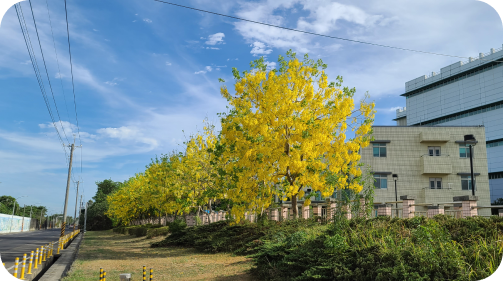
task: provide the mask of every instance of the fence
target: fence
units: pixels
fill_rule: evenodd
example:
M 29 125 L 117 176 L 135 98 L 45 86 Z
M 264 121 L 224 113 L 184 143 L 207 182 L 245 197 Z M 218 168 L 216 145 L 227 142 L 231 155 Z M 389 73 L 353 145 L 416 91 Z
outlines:
M 381 216 L 388 216 L 392 218 L 410 218 L 418 216 L 432 217 L 439 214 L 443 214 L 457 218 L 463 218 L 475 216 L 479 216 L 478 209 L 485 208 L 493 208 L 500 209 L 499 216 L 503 216 L 503 206 L 477 206 L 478 197 L 470 195 L 460 196 L 453 197 L 452 202 L 446 202 L 435 205 L 431 203 L 416 203 L 415 196 L 400 196 L 401 201 L 383 202 L 374 204 L 373 209 L 370 213 L 370 218 Z M 366 202 L 362 199 L 358 200 L 354 200 L 348 203 L 337 201 L 332 198 L 325 201 L 316 201 L 308 206 L 303 206 L 303 202 L 298 202 L 298 217 L 307 219 L 317 217 L 322 221 L 330 221 L 335 214 L 339 213 L 349 219 L 353 217 L 366 217 Z M 247 212 L 244 219 L 252 222 L 256 222 L 260 214 L 265 215 L 269 220 L 282 221 L 293 219 L 294 216 L 291 202 L 286 202 L 276 207 L 270 208 L 261 212 Z M 228 219 L 232 215 L 227 212 L 221 211 L 217 212 L 211 211 L 207 213 L 200 212 L 198 220 L 196 214 L 189 214 L 177 217 L 185 220 L 189 227 L 197 225 L 197 220 L 202 224 L 208 224 L 214 222 Z M 132 222 L 133 225 L 139 225 L 149 223 L 159 223 L 159 218 L 150 218 L 152 219 L 137 220 Z M 174 221 L 175 216 L 165 216 L 160 218 L 162 224 Z
M 4 214 L 0 214 L 0 233 L 23 232 L 38 229 L 38 219 L 31 219 L 28 217 L 15 216 Z

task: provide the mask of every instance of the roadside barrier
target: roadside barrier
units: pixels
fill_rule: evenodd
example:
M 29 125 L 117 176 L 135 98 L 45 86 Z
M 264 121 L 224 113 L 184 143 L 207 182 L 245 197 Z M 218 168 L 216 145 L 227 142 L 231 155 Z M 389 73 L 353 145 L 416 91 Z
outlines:
M 39 250 L 38 248 L 36 249 L 35 260 L 34 269 L 37 269 L 38 267 L 38 260 Z
M 19 258 L 16 258 L 15 262 L 15 266 L 14 277 L 18 278 L 17 277 L 18 269 L 19 262 Z
M 142 268 L 143 277 L 142 280 L 147 281 L 145 280 L 153 281 L 153 268 L 150 268 L 149 271 L 149 277 L 147 280 L 147 269 L 145 265 Z M 123 273 L 119 275 L 120 281 L 131 281 L 131 273 Z M 106 281 L 106 271 L 103 270 L 103 268 L 100 268 L 99 275 L 99 281 Z M 138 279 L 133 279 L 136 280 Z
M 34 258 L 34 251 L 31 251 L 31 254 L 29 264 L 28 270 L 27 274 L 31 274 L 30 275 L 32 274 L 31 269 L 32 271 L 33 256 Z
M 23 280 L 24 278 L 25 273 L 26 259 L 26 254 L 24 254 L 23 259 L 21 273 L 21 275 L 20 279 Z
M 30 255 L 28 258 L 26 252 L 23 256 L 21 271 L 19 271 L 19 257 L 16 256 L 13 276 L 18 278 L 18 272 L 20 280 L 24 280 L 27 278 L 31 280 L 37 277 L 35 276 L 51 265 L 56 257 L 54 250 L 57 242 L 57 254 L 59 257 L 60 251 L 65 250 L 68 246 L 73 240 L 80 232 L 80 230 L 76 230 L 64 236 L 59 238 L 59 241 L 51 242 L 36 249 L 36 251 L 31 251 Z M 29 260 L 27 265 L 27 259 Z M 105 278 L 102 279 L 105 281 Z

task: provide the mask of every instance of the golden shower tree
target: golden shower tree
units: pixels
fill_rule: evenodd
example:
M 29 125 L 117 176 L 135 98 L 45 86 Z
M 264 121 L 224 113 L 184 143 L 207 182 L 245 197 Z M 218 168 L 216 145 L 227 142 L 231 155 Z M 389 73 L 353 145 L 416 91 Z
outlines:
M 314 191 L 320 191 L 324 197 L 330 196 L 336 188 L 347 188 L 359 193 L 362 188 L 356 179 L 362 174 L 357 163 L 360 158 L 359 149 L 369 145 L 371 128 L 374 116 L 374 104 L 361 101 L 358 109 L 355 109 L 354 97 L 355 89 L 341 88 L 342 78 L 337 76 L 337 82 L 330 83 L 325 72 L 326 66 L 321 60 L 313 61 L 305 54 L 303 62 L 296 58 L 295 53 L 288 51 L 286 59 L 280 56 L 278 61 L 280 69 L 268 71 L 262 57 L 251 64 L 251 70 L 240 74 L 234 67 L 235 93 L 231 94 L 224 85 L 221 89 L 221 94 L 229 101 L 230 111 L 222 115 L 221 144 L 226 148 L 224 153 L 226 173 L 235 175 L 238 179 L 234 189 L 227 191 L 227 197 L 237 204 L 233 212 L 238 218 L 247 210 L 253 209 L 258 210 L 267 208 L 271 203 L 274 195 L 284 198 L 290 198 L 293 206 L 297 205 L 298 198 L 306 197 L 305 204 L 310 204 L 304 189 L 308 187 Z M 329 185 L 326 181 L 327 175 L 336 176 L 338 185 Z M 346 140 L 346 132 L 350 125 L 356 137 Z M 294 217 L 297 217 L 297 208 L 293 208 Z

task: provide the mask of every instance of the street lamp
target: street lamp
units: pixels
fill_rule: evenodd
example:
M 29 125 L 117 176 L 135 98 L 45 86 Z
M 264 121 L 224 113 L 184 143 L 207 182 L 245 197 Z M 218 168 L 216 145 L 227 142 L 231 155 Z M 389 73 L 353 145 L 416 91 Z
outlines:
M 471 179 L 472 195 L 475 196 L 474 178 L 473 167 L 473 152 L 472 145 L 473 147 L 476 143 L 477 142 L 474 136 L 475 135 L 469 134 L 471 135 L 464 135 L 464 141 L 469 144 L 470 154 L 470 161 L 471 175 Z
M 396 215 L 398 218 L 398 205 L 397 200 L 398 202 L 397 191 L 397 184 L 398 176 L 397 174 L 393 174 L 392 176 L 395 183 L 395 193 Z

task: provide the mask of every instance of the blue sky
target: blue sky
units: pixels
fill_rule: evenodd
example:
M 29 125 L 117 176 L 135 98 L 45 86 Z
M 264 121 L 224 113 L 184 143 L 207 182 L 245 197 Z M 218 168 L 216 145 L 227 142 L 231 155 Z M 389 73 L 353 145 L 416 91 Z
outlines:
M 105 1 L 91 0 L 83 1 L 67 0 L 76 100 L 82 148 L 76 149 L 73 174 L 75 180 L 81 179 L 85 199 L 90 199 L 96 191 L 95 182 L 105 179 L 122 181 L 145 169 L 151 158 L 180 148 L 184 138 L 200 128 L 205 117 L 214 122 L 219 122 L 216 113 L 225 111 L 226 101 L 220 95 L 218 78 L 224 78 L 228 87 L 232 89 L 231 67 L 248 70 L 250 61 L 263 55 L 273 68 L 278 57 L 291 48 L 300 55 L 308 52 L 313 59 L 322 58 L 328 65 L 328 73 L 332 80 L 342 74 L 346 86 L 357 88 L 357 101 L 368 91 L 377 108 L 376 125 L 394 125 L 395 108 L 405 106 L 405 98 L 398 96 L 403 93 L 405 82 L 439 69 L 460 59 L 407 52 L 313 36 L 235 20 L 176 7 L 149 0 Z M 496 11 L 486 4 L 473 0 L 427 0 L 419 1 L 385 0 L 333 1 L 317 0 L 233 1 L 171 0 L 176 3 L 263 22 L 335 36 L 401 47 L 468 57 L 502 46 L 502 23 Z M 67 160 L 48 113 L 31 64 L 15 11 L 13 6 L 2 20 L 0 32 L 0 193 L 20 198 L 21 204 L 44 204 L 54 212 L 62 212 L 67 173 Z M 54 47 L 45 0 L 31 0 L 53 91 L 62 124 L 57 124 L 66 144 L 63 128 L 70 142 L 77 131 L 72 89 L 63 0 L 48 0 L 56 51 Z M 28 2 L 21 3 L 53 112 L 58 120 L 44 69 Z M 73 214 L 76 185 L 72 184 L 69 200 L 69 213 Z

